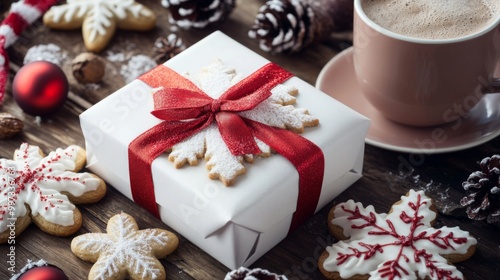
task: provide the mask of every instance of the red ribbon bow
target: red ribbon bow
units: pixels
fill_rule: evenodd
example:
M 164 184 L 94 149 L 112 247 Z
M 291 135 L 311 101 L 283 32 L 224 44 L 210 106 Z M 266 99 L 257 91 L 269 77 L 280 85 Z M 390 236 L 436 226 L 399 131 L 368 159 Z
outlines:
M 159 217 L 154 191 L 154 187 L 151 170 L 151 164 L 156 158 L 174 145 L 205 128 L 215 120 L 224 141 L 233 155 L 257 154 L 261 152 L 254 139 L 258 138 L 286 158 L 296 167 L 300 177 L 298 202 L 290 230 L 294 229 L 315 212 L 321 190 L 324 170 L 324 159 L 321 149 L 307 139 L 287 130 L 273 127 L 241 117 L 237 112 L 250 110 L 271 96 L 271 89 L 290 78 L 292 74 L 274 64 L 269 63 L 227 90 L 217 99 L 213 99 L 188 80 L 166 66 L 161 65 L 138 78 L 154 88 L 159 88 L 154 94 L 154 109 L 151 114 L 164 121 L 135 138 L 129 145 L 129 167 L 132 196 L 135 202 Z

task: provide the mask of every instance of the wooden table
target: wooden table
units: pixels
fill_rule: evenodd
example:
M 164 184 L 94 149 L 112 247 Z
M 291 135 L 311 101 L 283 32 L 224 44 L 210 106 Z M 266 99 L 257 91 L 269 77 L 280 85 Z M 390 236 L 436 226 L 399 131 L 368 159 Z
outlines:
M 468 279 L 497 279 L 500 272 L 500 250 L 499 227 L 467 219 L 463 209 L 458 209 L 458 202 L 465 193 L 460 185 L 472 171 L 478 170 L 478 161 L 499 152 L 500 139 L 496 138 L 488 143 L 464 151 L 442 154 L 409 154 L 389 151 L 366 145 L 364 165 L 364 177 L 344 192 L 302 226 L 257 261 L 252 267 L 259 267 L 285 274 L 291 279 L 322 279 L 317 267 L 317 256 L 334 241 L 327 231 L 326 216 L 332 205 L 352 198 L 366 205 L 371 204 L 380 212 L 386 212 L 390 206 L 410 189 L 425 189 L 436 201 L 440 214 L 436 226 L 458 226 L 472 233 L 479 241 L 476 254 L 470 259 L 457 265 Z M 23 113 L 11 97 L 10 88 L 0 111 L 10 113 L 23 120 L 26 126 L 21 134 L 12 139 L 0 141 L 0 158 L 11 158 L 15 149 L 23 142 L 38 145 L 45 151 L 72 144 L 85 145 L 79 124 L 78 115 L 97 102 L 125 84 L 119 73 L 121 62 L 108 62 L 106 77 L 99 87 L 91 87 L 78 84 L 71 75 L 69 61 L 84 50 L 80 31 L 66 32 L 49 30 L 37 21 L 18 41 L 9 51 L 12 62 L 11 79 L 20 65 L 28 48 L 40 44 L 54 43 L 66 51 L 68 59 L 63 68 L 70 81 L 70 95 L 64 107 L 53 115 L 36 122 L 34 117 Z M 348 45 L 344 42 L 333 39 L 294 55 L 271 55 L 260 50 L 256 42 L 248 38 L 246 34 L 254 19 L 258 9 L 265 1 L 248 0 L 238 1 L 238 6 L 227 21 L 222 24 L 202 30 L 179 31 L 185 43 L 189 46 L 213 31 L 218 29 L 269 59 L 279 64 L 313 85 L 319 72 L 331 58 Z M 91 264 L 82 261 L 72 254 L 69 248 L 72 237 L 64 238 L 49 236 L 32 225 L 16 239 L 16 270 L 20 269 L 28 259 L 34 260 L 43 259 L 62 268 L 70 279 L 86 279 Z M 228 269 L 181 236 L 180 246 L 176 252 L 161 261 L 165 267 L 170 279 L 223 279 Z M 104 231 L 107 220 L 113 215 L 121 211 L 134 213 L 140 228 L 155 227 L 170 228 L 109 186 L 107 195 L 101 202 L 79 207 L 84 216 L 84 224 L 78 233 Z M 105 58 L 108 52 L 130 55 L 143 54 L 152 55 L 152 46 L 155 38 L 170 34 L 166 11 L 160 5 L 160 1 L 144 0 L 140 2 L 158 11 L 158 24 L 154 31 L 143 34 L 118 31 L 109 46 L 101 55 Z M 0 280 L 9 278 L 8 265 L 5 260 L 8 250 L 7 245 L 0 245 Z M 3 15 L 12 1 L 3 1 L 1 11 Z

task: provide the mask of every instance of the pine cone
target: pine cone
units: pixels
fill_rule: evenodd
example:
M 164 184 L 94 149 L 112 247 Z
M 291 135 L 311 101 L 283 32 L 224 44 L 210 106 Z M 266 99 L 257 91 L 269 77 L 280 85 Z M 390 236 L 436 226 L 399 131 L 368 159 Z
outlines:
M 485 220 L 489 223 L 500 223 L 500 155 L 493 155 L 491 158 L 489 157 L 483 159 L 480 163 L 481 171 L 474 171 L 462 185 L 467 194 L 460 202 L 462 206 L 467 207 L 466 211 L 469 218 L 475 220 Z
M 181 52 L 185 50 L 186 46 L 178 35 L 174 33 L 170 33 L 167 37 L 159 37 L 155 42 L 153 48 L 155 54 L 154 59 L 157 63 L 163 63 Z
M 201 29 L 210 24 L 223 21 L 228 16 L 235 6 L 235 0 L 162 0 L 162 5 L 170 10 L 170 15 L 169 20 L 171 24 L 173 24 L 185 29 L 188 29 L 192 27 Z
M 353 18 L 353 0 L 269 0 L 259 10 L 254 24 L 249 32 L 249 37 L 255 39 L 259 40 L 260 48 L 265 51 L 269 51 L 273 53 L 282 53 L 297 52 L 314 43 L 326 39 L 332 32 L 341 31 L 352 30 Z
M 240 269 L 234 270 L 232 271 L 227 274 L 224 280 L 287 280 L 287 277 L 283 275 L 279 275 L 272 273 L 267 270 L 256 268 L 251 270 L 243 267 L 238 268 Z

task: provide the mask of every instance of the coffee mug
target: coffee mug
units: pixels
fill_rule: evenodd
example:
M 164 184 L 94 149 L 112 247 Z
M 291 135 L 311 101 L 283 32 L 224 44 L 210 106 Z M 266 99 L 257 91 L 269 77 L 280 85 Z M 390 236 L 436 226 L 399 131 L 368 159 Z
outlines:
M 488 92 L 497 91 L 500 80 L 493 76 L 500 58 L 500 8 L 493 14 L 492 18 L 486 25 L 466 35 L 450 38 L 442 38 L 428 39 L 416 36 L 404 35 L 391 31 L 370 19 L 363 8 L 363 3 L 371 0 L 355 0 L 354 4 L 355 8 L 353 34 L 353 59 L 356 78 L 360 90 L 367 99 L 382 115 L 391 120 L 402 124 L 414 126 L 431 126 L 451 122 L 466 115 L 483 97 Z M 414 17 L 408 16 L 406 20 L 413 24 Z M 489 0 L 493 3 L 499 0 Z

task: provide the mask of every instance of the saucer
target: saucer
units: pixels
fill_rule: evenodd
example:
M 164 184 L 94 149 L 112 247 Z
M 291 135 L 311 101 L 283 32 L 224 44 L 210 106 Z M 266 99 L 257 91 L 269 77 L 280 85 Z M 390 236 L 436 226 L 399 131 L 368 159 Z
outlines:
M 423 153 L 430 154 L 457 151 L 473 147 L 486 142 L 500 135 L 500 94 L 493 94 L 487 95 L 464 117 L 448 124 L 431 127 L 418 127 L 406 126 L 389 120 L 382 116 L 367 100 L 359 91 L 355 79 L 352 55 L 354 50 L 350 47 L 338 54 L 326 64 L 317 78 L 316 87 L 327 94 L 370 119 L 372 122 L 365 140 L 367 144 L 394 151 L 413 153 Z M 500 64 L 495 77 L 500 75 Z

